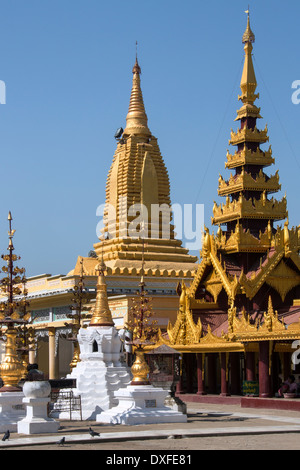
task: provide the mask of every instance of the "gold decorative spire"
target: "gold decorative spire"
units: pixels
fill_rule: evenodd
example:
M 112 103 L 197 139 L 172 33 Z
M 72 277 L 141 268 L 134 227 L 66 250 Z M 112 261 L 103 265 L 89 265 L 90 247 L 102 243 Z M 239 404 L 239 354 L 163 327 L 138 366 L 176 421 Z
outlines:
M 96 266 L 96 271 L 98 274 L 96 302 L 95 306 L 93 310 L 92 318 L 90 322 L 90 326 L 114 326 L 114 324 L 108 302 L 107 293 L 107 287 L 104 273 L 106 269 L 103 259 L 103 252 L 101 262 Z
M 133 80 L 130 100 L 128 112 L 126 119 L 127 124 L 123 136 L 135 134 L 150 136 L 151 134 L 147 124 L 148 119 L 145 110 L 142 92 L 140 83 L 140 79 L 141 69 L 138 63 L 137 57 L 132 71 L 133 75 Z
M 245 57 L 243 71 L 240 86 L 242 94 L 239 98 L 244 104 L 248 104 L 253 105 L 254 101 L 260 96 L 254 92 L 256 91 L 257 84 L 252 58 L 252 51 L 253 47 L 252 44 L 255 40 L 255 37 L 250 27 L 249 9 L 245 12 L 248 14 L 247 22 L 247 26 L 243 36 L 242 41 L 245 45 L 244 47 L 245 53 Z
M 249 7 L 247 8 L 249 9 L 244 12 L 247 13 L 247 26 L 245 31 L 243 35 L 242 42 L 244 43 L 251 42 L 251 43 L 255 42 L 255 36 L 250 27 L 250 16 Z
M 218 205 L 214 202 L 212 224 L 227 224 L 227 233 L 232 233 L 226 240 L 219 236 L 222 241 L 222 250 L 226 245 L 226 250 L 232 250 L 234 238 L 237 250 L 256 251 L 255 245 L 259 242 L 262 252 L 272 243 L 272 230 L 274 221 L 285 219 L 287 215 L 287 202 L 285 197 L 280 201 L 273 198 L 268 199 L 268 195 L 281 189 L 278 172 L 273 175 L 269 176 L 264 173 L 263 168 L 274 163 L 271 150 L 263 151 L 259 146 L 269 141 L 267 126 L 260 130 L 257 126 L 257 120 L 260 116 L 260 109 L 254 103 L 259 96 L 255 93 L 257 85 L 252 58 L 252 50 L 255 37 L 250 26 L 249 10 L 247 10 L 247 26 L 242 39 L 245 52 L 244 63 L 240 86 L 243 94 L 238 98 L 243 102 L 242 106 L 237 112 L 237 118 L 240 122 L 240 128 L 236 131 L 231 130 L 229 144 L 238 146 L 234 155 L 227 154 L 228 163 L 227 168 L 235 169 L 235 174 L 231 174 L 230 178 L 226 181 L 219 177 L 219 195 L 226 197 L 226 203 Z M 266 240 L 261 234 L 266 234 Z

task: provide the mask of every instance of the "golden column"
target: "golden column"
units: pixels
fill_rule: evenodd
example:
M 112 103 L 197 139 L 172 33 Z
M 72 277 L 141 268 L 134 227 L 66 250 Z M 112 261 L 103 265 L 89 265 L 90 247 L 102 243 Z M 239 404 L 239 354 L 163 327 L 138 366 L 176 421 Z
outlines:
M 55 343 L 55 328 L 50 327 L 49 329 L 48 327 L 49 343 L 49 379 L 56 379 L 57 377 L 57 361 Z

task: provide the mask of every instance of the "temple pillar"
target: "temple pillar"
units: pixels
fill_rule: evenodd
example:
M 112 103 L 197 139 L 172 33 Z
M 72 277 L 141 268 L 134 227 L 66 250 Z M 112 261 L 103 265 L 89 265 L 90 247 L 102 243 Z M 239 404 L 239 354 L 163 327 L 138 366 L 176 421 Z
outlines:
M 203 395 L 207 394 L 205 393 L 204 380 L 203 381 L 204 375 L 204 364 L 205 354 L 197 353 L 196 358 L 197 356 L 197 395 Z
M 180 394 L 185 393 L 183 389 L 183 356 L 184 358 L 183 354 L 182 357 L 179 361 L 180 373 L 179 380 L 176 385 L 176 393 Z
M 247 350 L 245 360 L 246 358 L 246 380 L 249 381 L 254 381 L 256 380 L 255 373 L 255 353 Z
M 275 353 L 274 351 L 272 361 L 272 365 L 271 388 L 273 394 L 277 393 L 279 388 L 280 388 L 281 383 L 280 376 L 280 360 L 279 355 L 276 351 Z
M 207 356 L 207 361 L 208 365 L 207 370 L 208 368 L 208 385 L 209 393 L 215 393 L 217 392 L 216 375 L 216 355 L 213 353 L 209 353 Z
M 186 376 L 186 392 L 188 393 L 192 393 L 193 391 L 193 369 L 192 364 L 193 366 L 193 355 L 191 354 L 186 354 L 185 356 Z
M 49 339 L 49 379 L 57 379 L 58 372 L 57 371 L 57 360 L 56 347 L 55 328 L 50 328 L 48 329 Z
M 269 365 L 269 341 L 260 341 L 259 344 L 259 397 L 266 398 L 270 397 L 270 388 Z
M 230 367 L 231 371 L 230 378 L 231 378 L 230 389 L 231 394 L 238 395 L 242 394 L 241 393 L 240 374 L 240 354 L 237 352 L 234 352 L 230 353 Z
M 283 381 L 285 381 L 291 373 L 291 354 L 288 352 L 284 352 L 283 354 L 283 358 L 282 371 Z
M 221 391 L 220 395 L 223 396 L 228 396 L 230 395 L 228 389 L 228 353 L 221 353 L 220 356 L 221 377 Z

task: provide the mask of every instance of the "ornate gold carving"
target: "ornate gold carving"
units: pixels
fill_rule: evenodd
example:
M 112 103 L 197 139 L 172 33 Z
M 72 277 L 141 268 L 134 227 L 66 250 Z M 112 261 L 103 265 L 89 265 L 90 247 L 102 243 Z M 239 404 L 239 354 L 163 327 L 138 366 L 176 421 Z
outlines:
M 216 304 L 218 296 L 220 293 L 223 287 L 222 283 L 219 276 L 217 274 L 213 269 L 206 279 L 204 283 L 205 289 L 213 295 L 214 301 Z
M 205 270 L 207 266 L 211 265 L 215 274 L 211 274 L 205 286 L 214 297 L 214 302 L 216 302 L 217 298 L 223 286 L 229 298 L 235 298 L 236 293 L 238 286 L 238 281 L 236 277 L 232 278 L 227 275 L 226 270 L 222 265 L 222 263 L 218 257 L 217 252 L 217 247 L 220 239 L 209 233 L 209 229 L 205 227 L 205 232 L 200 255 L 203 259 L 200 264 L 193 281 L 188 291 L 189 297 L 194 297 L 200 281 L 202 281 Z
M 186 291 L 186 287 L 184 282 L 182 282 L 181 286 L 180 305 L 179 310 L 175 324 L 172 326 L 170 322 L 167 328 L 167 331 L 170 342 L 170 344 L 179 344 L 183 345 L 190 344 L 199 343 L 202 332 L 202 325 L 199 317 L 197 324 L 195 324 L 192 314 L 190 310 L 190 300 L 188 296 Z
M 136 349 L 135 354 L 135 361 L 131 368 L 131 371 L 133 375 L 133 378 L 131 382 L 132 385 L 138 385 L 151 383 L 149 381 L 149 372 L 150 370 L 144 356 L 145 353 L 143 349 Z
M 212 293 L 215 303 L 221 290 L 221 284 L 223 286 L 229 298 L 234 300 L 237 290 L 238 290 L 252 300 L 265 281 L 277 290 L 283 298 L 290 289 L 299 284 L 299 276 L 296 271 L 291 270 L 289 272 L 281 273 L 282 267 L 276 269 L 282 258 L 288 256 L 294 263 L 299 270 L 300 268 L 300 261 L 298 253 L 300 248 L 299 235 L 299 227 L 288 229 L 286 224 L 284 229 L 279 227 L 273 236 L 270 224 L 270 222 L 265 232 L 259 234 L 259 238 L 254 237 L 250 232 L 243 229 L 241 224 L 237 221 L 235 231 L 228 237 L 219 229 L 217 235 L 209 234 L 209 230 L 206 228 L 201 255 L 202 259 L 188 292 L 190 297 L 194 298 L 199 284 L 202 283 L 208 291 Z M 246 274 L 242 271 L 239 278 L 232 278 L 228 276 L 222 262 L 222 257 L 219 251 L 234 252 L 250 251 L 265 252 L 260 264 L 254 272 Z M 209 266 L 212 266 L 212 271 L 206 279 L 204 277 L 206 270 Z M 193 303 L 193 308 L 196 308 Z
M 234 301 L 232 298 L 230 307 L 228 310 L 228 329 L 229 333 L 231 333 L 233 332 L 234 322 L 236 315 L 236 308 L 234 305 Z
M 256 126 L 253 130 L 249 128 L 245 127 L 241 129 L 238 129 L 235 133 L 232 129 L 231 132 L 231 136 L 229 140 L 229 144 L 232 145 L 236 145 L 240 144 L 244 142 L 256 142 L 263 143 L 268 142 L 269 138 L 267 134 L 268 130 L 266 124 L 265 129 L 262 130 L 258 130 Z
M 234 315 L 232 324 L 232 328 L 231 332 L 234 333 L 235 337 L 237 337 L 241 340 L 246 334 L 246 336 L 251 335 L 257 331 L 257 323 L 256 321 L 253 325 L 250 321 L 249 315 L 247 313 L 244 307 L 243 306 L 240 316 L 238 316 Z
M 269 296 L 268 303 L 268 308 L 266 312 L 264 312 L 263 318 L 263 322 L 255 322 L 255 324 L 251 324 L 245 310 L 240 318 L 235 318 L 232 338 L 241 341 L 248 341 L 252 342 L 266 340 L 270 341 L 281 340 L 291 340 L 296 338 L 300 338 L 300 322 L 286 326 L 283 321 L 279 321 L 277 311 L 274 312 L 271 296 Z
M 222 346 L 229 345 L 229 337 L 223 334 L 222 337 L 217 336 L 212 333 L 210 325 L 208 324 L 207 334 L 201 338 L 201 346 L 207 348 L 216 348 L 217 345 L 222 348 Z
M 14 391 L 18 389 L 18 385 L 25 371 L 24 363 L 22 364 L 18 356 L 17 351 L 16 340 L 17 332 L 15 327 L 11 323 L 5 332 L 6 339 L 5 352 L 5 356 L 3 360 L 0 365 L 0 375 L 3 381 L 3 387 L 8 391 Z
M 212 224 L 216 225 L 241 218 L 281 220 L 287 218 L 287 201 L 285 195 L 280 202 L 272 198 L 268 200 L 264 191 L 259 199 L 252 198 L 246 199 L 242 192 L 238 200 L 230 201 L 229 196 L 226 197 L 226 204 L 222 203 L 218 206 L 215 201 L 213 208 Z
M 268 178 L 261 169 L 255 179 L 251 174 L 246 172 L 242 169 L 241 173 L 235 176 L 231 174 L 229 180 L 225 181 L 220 175 L 219 180 L 219 185 L 218 194 L 222 196 L 225 195 L 247 190 L 252 191 L 258 191 L 275 192 L 280 190 L 281 186 L 279 183 L 279 176 L 278 169 L 274 175 Z
M 262 325 L 259 325 L 259 331 L 258 329 L 259 334 L 265 333 L 268 332 L 272 333 L 277 332 L 285 332 L 285 327 L 284 323 L 279 320 L 277 311 L 274 312 L 271 296 L 269 296 L 268 303 L 268 307 L 267 312 L 264 312 L 264 321 Z
M 272 272 L 275 267 L 280 261 L 284 254 L 284 250 L 272 251 L 272 256 L 268 255 L 265 261 L 260 266 L 257 271 L 252 273 L 252 277 L 250 278 L 246 276 L 244 272 L 241 273 L 239 280 L 242 290 L 246 295 L 250 299 L 252 299 L 261 287 L 267 280 L 269 276 Z
M 195 272 L 193 280 L 188 290 L 189 296 L 193 299 L 195 296 L 195 294 L 199 284 L 203 277 L 203 275 L 207 266 L 211 265 L 211 262 L 209 257 L 203 257 L 200 263 L 196 272 Z
M 245 146 L 241 151 L 237 151 L 233 154 L 230 154 L 227 150 L 227 161 L 225 164 L 225 168 L 235 168 L 240 166 L 249 165 L 256 165 L 269 166 L 274 164 L 275 160 L 272 156 L 272 152 L 271 145 L 267 151 L 263 151 L 258 148 L 255 152 Z
M 217 246 L 220 250 L 228 252 L 226 253 L 237 252 L 261 252 L 266 251 L 271 248 L 272 244 L 273 237 L 270 224 L 268 226 L 265 232 L 263 233 L 260 232 L 258 238 L 251 234 L 249 230 L 245 230 L 241 224 L 238 221 L 236 224 L 235 230 L 231 232 L 229 237 L 222 233 L 216 239 Z
M 277 267 L 270 274 L 266 280 L 267 283 L 272 287 L 280 294 L 282 300 L 283 302 L 288 292 L 294 287 L 300 284 L 300 275 L 293 270 L 289 268 L 283 260 L 277 265 Z

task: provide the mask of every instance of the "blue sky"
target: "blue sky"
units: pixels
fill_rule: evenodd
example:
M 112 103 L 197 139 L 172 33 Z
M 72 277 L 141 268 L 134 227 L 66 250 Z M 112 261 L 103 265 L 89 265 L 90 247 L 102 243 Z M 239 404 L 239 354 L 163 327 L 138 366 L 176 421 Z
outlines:
M 172 203 L 205 204 L 205 222 L 210 228 L 213 200 L 220 200 L 217 195 L 218 175 L 230 176 L 224 166 L 231 128 L 236 129 L 235 116 L 240 104 L 238 97 L 244 52 L 241 40 L 246 24 L 247 0 L 180 1 L 176 0 L 127 1 L 77 0 L 0 0 L 0 79 L 6 83 L 6 105 L 0 105 L 1 202 L 0 207 L 0 252 L 5 253 L 7 246 L 7 213 L 11 210 L 16 231 L 14 242 L 17 254 L 22 256 L 19 266 L 25 266 L 29 276 L 45 273 L 64 274 L 73 269 L 78 255 L 86 256 L 96 241 L 97 206 L 105 201 L 105 183 L 116 145 L 114 134 L 117 127 L 124 127 L 129 102 L 136 41 L 142 73 L 142 86 L 149 127 L 157 139 L 170 175 Z M 299 144 L 300 105 L 292 104 L 292 81 L 300 79 L 299 40 L 300 3 L 296 0 L 265 0 L 259 1 L 249 0 L 252 28 L 255 34 L 254 57 L 262 119 L 258 126 L 268 124 L 270 141 L 276 162 L 267 172 L 273 174 L 278 168 L 282 190 L 277 197 L 287 194 L 290 225 L 298 225 L 300 220 L 298 206 L 300 165 Z

